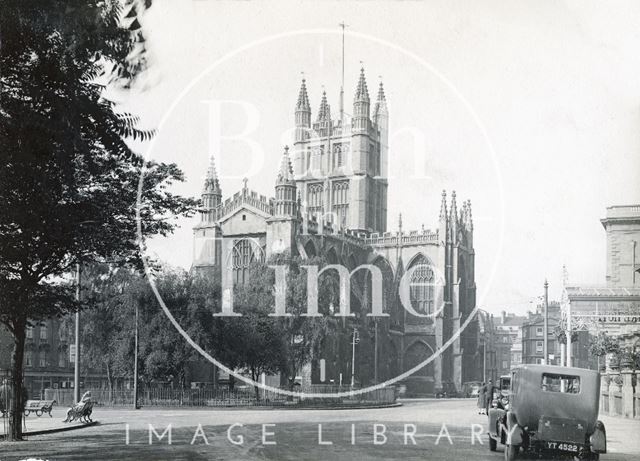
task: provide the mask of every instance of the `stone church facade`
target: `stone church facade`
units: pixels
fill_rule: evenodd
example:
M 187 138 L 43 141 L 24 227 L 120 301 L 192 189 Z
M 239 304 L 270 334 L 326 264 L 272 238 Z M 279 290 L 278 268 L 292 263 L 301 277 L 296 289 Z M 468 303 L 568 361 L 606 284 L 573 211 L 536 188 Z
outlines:
M 344 265 L 350 272 L 364 264 L 375 265 L 383 275 L 383 310 L 390 316 L 373 319 L 363 314 L 369 303 L 371 278 L 365 270 L 355 271 L 351 280 L 351 310 L 358 314 L 354 322 L 361 338 L 356 356 L 356 380 L 363 385 L 388 379 L 411 369 L 435 354 L 435 359 L 403 380 L 410 394 L 427 395 L 453 386 L 460 391 L 463 382 L 479 379 L 474 373 L 478 353 L 477 322 L 472 322 L 459 336 L 455 335 L 475 307 L 476 290 L 471 203 L 467 201 L 458 206 L 454 191 L 450 200 L 442 192 L 439 219 L 433 230 L 408 231 L 402 228 L 401 214 L 395 231 L 387 231 L 387 192 L 389 117 L 384 89 L 381 83 L 372 108 L 365 76 L 362 69 L 356 88 L 351 116 L 342 111 L 333 119 L 325 92 L 313 123 L 305 79 L 301 85 L 295 109 L 295 132 L 292 150 L 285 146 L 275 184 L 275 197 L 267 197 L 249 189 L 246 179 L 241 190 L 224 200 L 212 158 L 204 186 L 200 221 L 194 228 L 194 250 L 193 269 L 198 270 L 213 266 L 222 267 L 221 275 L 233 283 L 247 283 L 247 269 L 252 262 L 278 252 L 288 251 L 304 259 L 322 255 L 328 263 Z M 350 333 L 329 339 L 303 379 L 309 383 L 348 383 L 350 378 L 351 344 L 352 337 Z M 404 307 L 400 294 L 404 289 L 417 316 Z

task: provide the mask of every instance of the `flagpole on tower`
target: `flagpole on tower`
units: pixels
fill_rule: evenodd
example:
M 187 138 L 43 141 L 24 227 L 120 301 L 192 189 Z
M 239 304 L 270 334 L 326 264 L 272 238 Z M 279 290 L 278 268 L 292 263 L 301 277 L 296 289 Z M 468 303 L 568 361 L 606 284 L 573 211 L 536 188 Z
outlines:
M 340 100 L 340 116 L 341 126 L 344 126 L 344 84 L 345 62 L 345 28 L 349 26 L 343 21 L 339 25 L 342 30 L 342 56 L 341 77 Z

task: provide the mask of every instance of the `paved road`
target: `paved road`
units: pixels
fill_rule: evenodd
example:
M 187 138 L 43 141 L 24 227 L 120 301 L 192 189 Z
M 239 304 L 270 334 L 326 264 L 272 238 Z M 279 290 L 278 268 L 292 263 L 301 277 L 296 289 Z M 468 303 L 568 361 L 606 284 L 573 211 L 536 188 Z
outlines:
M 290 460 L 306 459 L 339 460 L 381 459 L 390 460 L 503 460 L 502 453 L 491 453 L 488 449 L 486 435 L 486 417 L 477 414 L 474 402 L 467 400 L 423 400 L 404 402 L 404 406 L 395 408 L 356 410 L 286 410 L 276 409 L 254 410 L 223 409 L 145 409 L 137 411 L 125 409 L 96 409 L 94 415 L 101 425 L 70 432 L 31 437 L 28 442 L 0 444 L 0 461 L 33 457 L 53 460 L 64 459 L 138 459 L 142 460 L 257 459 Z M 640 421 L 603 417 L 607 430 L 610 454 L 601 456 L 602 460 L 640 459 Z M 168 442 L 169 432 L 160 440 L 151 431 L 151 445 L 149 424 L 161 436 L 171 423 L 171 446 Z M 45 424 L 46 419 L 31 421 L 31 427 Z M 61 408 L 53 416 L 58 420 L 64 416 Z M 472 431 L 484 435 L 472 437 Z

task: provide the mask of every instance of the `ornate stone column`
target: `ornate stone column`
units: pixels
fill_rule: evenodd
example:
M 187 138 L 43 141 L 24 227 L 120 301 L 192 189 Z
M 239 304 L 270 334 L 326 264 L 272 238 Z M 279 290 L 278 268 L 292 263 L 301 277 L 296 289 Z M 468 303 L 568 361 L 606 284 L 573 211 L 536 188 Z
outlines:
M 621 364 L 622 372 L 621 370 L 622 382 L 622 416 L 629 418 L 634 418 L 634 406 L 633 377 L 634 374 L 633 369 L 633 363 L 629 356 L 626 356 Z
M 620 377 L 619 368 L 617 363 L 611 360 L 611 370 L 609 373 L 609 415 L 615 415 L 617 414 L 615 406 L 615 393 L 620 392 L 620 387 L 618 383 Z
M 600 411 L 602 414 L 606 414 L 605 409 L 604 397 L 603 393 L 608 392 L 609 382 L 609 378 L 606 372 L 602 371 L 600 377 Z

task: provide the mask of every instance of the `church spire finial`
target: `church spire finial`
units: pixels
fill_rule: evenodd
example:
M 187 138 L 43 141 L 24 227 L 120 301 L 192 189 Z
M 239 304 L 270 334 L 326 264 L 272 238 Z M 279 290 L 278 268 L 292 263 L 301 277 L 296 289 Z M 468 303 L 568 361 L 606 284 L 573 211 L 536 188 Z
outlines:
M 369 102 L 370 100 L 365 76 L 364 67 L 361 67 L 361 70 L 356 90 L 355 99 L 356 102 Z
M 306 85 L 306 80 L 303 72 L 303 76 L 296 107 L 296 111 L 310 111 L 310 105 Z
M 376 102 L 374 108 L 373 116 L 374 120 L 378 120 L 378 118 L 384 115 L 388 114 L 386 101 L 386 97 L 384 91 L 382 80 L 380 80 Z
M 447 197 L 446 190 L 442 190 L 442 197 L 440 210 L 439 217 L 442 221 L 447 219 L 447 206 L 446 199 Z
M 467 200 L 467 225 L 469 230 L 473 232 L 473 220 L 472 213 L 471 200 Z
M 221 192 L 219 181 L 216 170 L 215 165 L 214 157 L 215 156 L 211 155 L 205 179 L 204 189 L 204 193 L 216 193 L 220 194 Z
M 399 213 L 398 218 L 398 231 L 401 235 L 402 231 L 402 213 Z
M 330 106 L 327 101 L 326 92 L 324 89 L 323 92 L 317 119 L 318 122 L 326 122 L 331 121 Z
M 457 237 L 458 227 L 458 213 L 456 201 L 456 194 L 455 189 L 452 193 L 451 205 L 450 209 L 450 213 L 449 217 L 452 240 L 455 241 Z
M 287 183 L 294 182 L 293 170 L 289 155 L 289 147 L 285 146 L 277 178 L 277 184 Z

